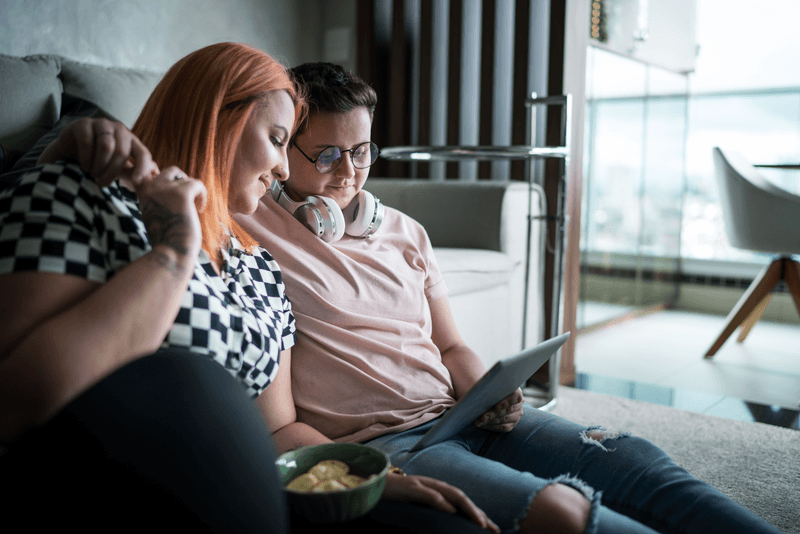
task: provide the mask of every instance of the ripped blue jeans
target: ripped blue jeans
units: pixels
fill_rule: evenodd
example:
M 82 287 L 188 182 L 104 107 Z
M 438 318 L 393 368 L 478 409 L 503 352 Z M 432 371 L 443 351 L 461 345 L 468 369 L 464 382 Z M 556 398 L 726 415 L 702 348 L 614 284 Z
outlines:
M 769 533 L 780 534 L 778 530 L 733 501 L 711 486 L 696 479 L 676 464 L 661 450 L 646 440 L 621 433 L 610 433 L 576 424 L 557 416 L 525 405 L 523 417 L 514 430 L 505 434 L 491 432 L 472 426 L 446 441 L 412 453 L 408 450 L 434 424 L 435 420 L 401 433 L 382 436 L 365 443 L 387 452 L 393 464 L 409 474 L 433 477 L 447 482 L 461 489 L 498 524 L 503 532 L 517 532 L 519 520 L 525 517 L 531 501 L 540 490 L 553 483 L 565 484 L 580 490 L 592 503 L 587 533 L 610 534 L 694 533 L 699 534 Z

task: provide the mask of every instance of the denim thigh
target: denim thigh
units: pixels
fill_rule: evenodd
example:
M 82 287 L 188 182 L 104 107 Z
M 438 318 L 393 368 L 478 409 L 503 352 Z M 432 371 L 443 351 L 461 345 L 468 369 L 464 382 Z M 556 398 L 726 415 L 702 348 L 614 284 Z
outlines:
M 393 463 L 409 473 L 441 479 L 461 489 L 505 531 L 515 529 L 519 519 L 523 517 L 533 496 L 549 484 L 560 482 L 582 491 L 593 504 L 593 521 L 603 523 L 601 519 L 615 513 L 630 518 L 640 525 L 643 531 L 650 527 L 662 532 L 723 533 L 778 532 L 774 528 L 709 485 L 697 479 L 672 461 L 666 453 L 648 441 L 622 432 L 611 432 L 595 427 L 587 427 L 525 404 L 523 417 L 511 433 L 497 433 L 483 430 L 472 425 L 448 440 L 420 451 L 408 451 L 435 421 L 399 434 L 378 437 L 368 443 L 387 452 Z M 622 531 L 610 525 L 595 524 L 588 530 L 599 532 Z
M 550 483 L 531 474 L 514 469 L 499 461 L 481 456 L 481 452 L 490 433 L 472 426 L 449 439 L 419 451 L 408 452 L 413 446 L 437 420 L 435 420 L 401 433 L 382 436 L 366 443 L 387 453 L 394 465 L 403 469 L 407 474 L 426 476 L 442 480 L 462 490 L 505 532 L 516 530 L 518 520 L 524 517 L 531 500 L 536 493 Z

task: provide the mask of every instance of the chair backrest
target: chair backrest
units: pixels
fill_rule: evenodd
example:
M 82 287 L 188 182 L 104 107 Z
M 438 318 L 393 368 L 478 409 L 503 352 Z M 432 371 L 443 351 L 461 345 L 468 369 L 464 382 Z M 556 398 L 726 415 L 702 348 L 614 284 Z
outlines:
M 778 187 L 767 180 L 739 154 L 714 147 L 713 152 L 715 172 L 719 189 L 726 234 L 731 245 L 738 248 L 783 255 L 800 254 L 800 196 L 794 195 Z

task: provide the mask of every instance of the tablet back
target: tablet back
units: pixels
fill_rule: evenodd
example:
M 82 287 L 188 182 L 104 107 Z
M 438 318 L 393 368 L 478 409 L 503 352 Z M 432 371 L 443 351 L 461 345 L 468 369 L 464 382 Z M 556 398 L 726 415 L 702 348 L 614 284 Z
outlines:
M 418 450 L 442 441 L 459 432 L 500 401 L 510 395 L 536 372 L 569 338 L 570 331 L 499 361 L 451 408 L 447 410 L 442 418 L 412 447 L 411 451 Z

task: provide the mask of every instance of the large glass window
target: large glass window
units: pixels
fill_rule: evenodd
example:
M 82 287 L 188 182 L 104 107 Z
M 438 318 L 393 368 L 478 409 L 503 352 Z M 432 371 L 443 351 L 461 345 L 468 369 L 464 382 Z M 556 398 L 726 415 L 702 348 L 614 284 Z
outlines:
M 642 228 L 638 253 L 652 256 L 675 257 L 679 255 L 680 244 L 682 197 L 684 186 L 684 163 L 686 100 L 682 98 L 650 99 L 646 105 L 644 176 L 641 207 L 642 213 Z
M 584 207 L 585 222 L 582 240 L 584 250 L 596 252 L 677 257 L 679 253 L 682 197 L 684 188 L 684 154 L 686 138 L 686 77 L 645 65 L 600 49 L 590 50 L 590 59 L 596 71 L 587 110 L 587 131 Z
M 581 298 L 634 306 L 651 306 L 671 297 L 665 282 L 695 275 L 718 276 L 721 269 L 730 277 L 751 278 L 770 257 L 729 246 L 725 235 L 712 157 L 713 146 L 737 151 L 754 164 L 800 164 L 800 34 L 794 27 L 800 18 L 800 0 L 697 0 L 697 61 L 693 73 L 677 73 L 641 61 L 603 45 L 590 47 L 587 58 L 587 105 L 581 239 L 582 267 Z M 800 172 L 761 168 L 762 175 L 779 186 L 800 195 Z M 660 290 L 648 292 L 644 287 L 653 279 L 662 281 Z
M 633 254 L 637 252 L 641 222 L 640 197 L 642 170 L 644 111 L 643 101 L 622 101 L 597 102 L 592 108 L 593 123 L 592 148 L 593 159 L 589 176 L 587 226 L 587 245 L 590 250 Z
M 584 221 L 581 245 L 585 255 L 631 254 L 667 258 L 764 262 L 763 256 L 729 247 L 724 231 L 712 161 L 712 147 L 719 146 L 740 152 L 755 164 L 797 164 L 800 160 L 800 33 L 791 28 L 800 17 L 800 3 L 795 0 L 769 0 L 756 4 L 746 0 L 697 0 L 697 23 L 698 53 L 695 71 L 683 76 L 601 48 L 590 48 L 587 81 L 588 97 L 583 209 Z M 788 190 L 800 194 L 800 172 L 762 169 L 763 176 Z

